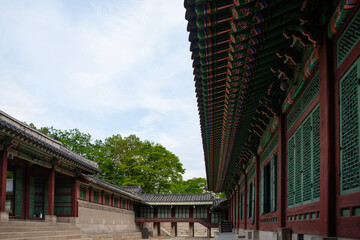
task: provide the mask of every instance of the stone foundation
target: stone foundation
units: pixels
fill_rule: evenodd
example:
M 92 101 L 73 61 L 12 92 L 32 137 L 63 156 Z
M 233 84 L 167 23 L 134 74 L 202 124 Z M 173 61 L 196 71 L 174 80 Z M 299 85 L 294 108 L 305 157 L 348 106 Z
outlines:
M 75 219 L 75 225 L 79 227 L 83 231 L 89 234 L 106 233 L 113 234 L 111 233 L 129 232 L 127 233 L 138 232 L 141 236 L 140 229 L 136 226 L 134 212 L 124 209 L 116 208 L 109 206 L 99 204 L 95 203 L 91 203 L 86 201 L 78 200 L 78 215 L 79 217 Z M 64 219 L 59 219 L 60 222 Z

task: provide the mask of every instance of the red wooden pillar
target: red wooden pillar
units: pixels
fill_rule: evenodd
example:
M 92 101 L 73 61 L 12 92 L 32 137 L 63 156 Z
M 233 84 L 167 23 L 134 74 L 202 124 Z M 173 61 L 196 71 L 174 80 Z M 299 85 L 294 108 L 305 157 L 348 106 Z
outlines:
M 50 173 L 48 179 L 48 215 L 54 215 L 54 211 L 55 193 L 55 168 L 53 167 L 50 171 Z
M 157 209 L 158 211 L 157 207 L 154 207 L 154 218 L 155 218 L 159 217 L 158 216 L 157 217 L 158 213 Z
M 0 212 L 5 212 L 6 193 L 6 189 L 7 173 L 7 164 L 8 160 L 7 155 L 7 151 L 3 150 L 1 153 L 0 160 Z
M 247 229 L 247 199 L 248 189 L 247 178 L 247 174 L 245 174 L 244 177 L 244 229 Z
M 240 185 L 238 185 L 238 198 L 237 196 L 238 206 L 237 212 L 238 218 L 238 223 L 237 228 L 240 229 L 240 216 L 241 218 L 240 214 L 240 210 L 241 208 L 240 203 L 241 205 L 240 198 Z
M 175 206 L 172 206 L 171 211 L 171 218 L 174 219 L 175 217 Z
M 75 178 L 73 179 L 72 190 L 72 213 L 73 217 L 78 217 L 78 204 L 77 199 L 79 196 L 80 191 L 79 190 L 80 186 L 77 182 L 77 179 Z
M 278 180 L 278 207 L 279 215 L 278 228 L 282 228 L 286 227 L 286 194 L 287 188 L 286 190 L 287 174 L 286 167 L 287 161 L 287 140 L 286 135 L 287 131 L 286 124 L 286 115 L 282 113 L 280 108 L 279 124 L 278 129 L 278 135 L 279 157 L 278 165 L 279 163 Z
M 259 171 L 260 159 L 259 155 L 256 156 L 255 171 L 255 229 L 258 230 L 259 228 L 259 215 L 260 217 L 259 210 L 259 206 L 260 198 L 259 200 L 260 188 L 260 176 Z
M 193 218 L 193 206 L 189 206 L 189 218 Z
M 335 189 L 336 184 L 335 157 L 335 107 L 334 98 L 335 92 L 334 92 L 333 69 L 333 56 L 332 41 L 327 38 L 325 28 L 323 34 L 323 44 L 319 51 L 319 73 L 320 79 L 319 83 L 320 95 L 320 224 L 321 234 L 324 236 L 336 236 L 336 222 L 336 194 Z

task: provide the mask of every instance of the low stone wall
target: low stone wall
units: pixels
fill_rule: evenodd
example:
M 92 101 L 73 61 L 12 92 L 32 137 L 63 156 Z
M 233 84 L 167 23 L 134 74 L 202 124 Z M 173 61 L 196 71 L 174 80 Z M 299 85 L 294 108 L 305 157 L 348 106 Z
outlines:
M 90 235 L 90 237 L 94 240 L 138 240 L 142 239 L 141 233 L 139 232 L 136 232 L 132 233 L 124 233 L 108 234 Z
M 84 231 L 91 234 L 98 233 L 107 233 L 130 232 L 140 232 L 135 223 L 135 216 L 133 211 L 113 207 L 85 201 L 78 200 L 78 217 L 76 220 L 76 226 L 80 227 Z

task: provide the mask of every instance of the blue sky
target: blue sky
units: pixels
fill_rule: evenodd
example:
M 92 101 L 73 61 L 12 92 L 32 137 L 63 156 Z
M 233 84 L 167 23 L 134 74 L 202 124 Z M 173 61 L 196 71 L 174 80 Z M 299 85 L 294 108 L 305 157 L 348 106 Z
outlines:
M 191 61 L 183 0 L 65 0 L 61 1 L 51 0 L 2 0 L 0 6 L 0 109 L 22 121 L 31 122 L 38 126 L 53 126 L 60 129 L 78 128 L 82 131 L 91 134 L 94 139 L 101 139 L 119 133 L 125 136 L 133 133 L 142 139 L 158 142 L 178 156 L 186 169 L 184 178 L 205 177 L 204 163 Z

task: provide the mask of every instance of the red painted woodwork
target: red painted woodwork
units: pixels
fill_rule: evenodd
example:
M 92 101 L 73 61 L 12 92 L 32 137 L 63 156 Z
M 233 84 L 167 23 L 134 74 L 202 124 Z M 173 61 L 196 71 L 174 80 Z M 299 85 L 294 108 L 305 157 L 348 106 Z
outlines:
M 326 38 L 326 31 L 324 31 L 323 38 L 323 45 L 320 49 L 319 53 L 320 57 L 319 65 L 319 69 L 320 83 L 319 81 L 320 95 L 320 155 L 320 204 L 320 221 L 321 235 L 326 236 L 336 236 L 336 216 L 334 210 L 336 206 L 335 189 L 334 187 L 336 183 L 335 181 L 336 177 L 335 170 L 335 157 L 334 159 L 335 151 L 335 143 L 334 139 L 335 135 L 335 114 L 334 109 L 335 105 L 334 100 L 333 65 L 333 53 L 332 42 Z
M 55 170 L 53 167 L 50 171 L 50 173 L 48 179 L 48 215 L 54 215 L 54 210 L 55 192 Z
M 5 150 L 1 152 L 0 167 L 0 212 L 5 212 L 6 194 L 6 190 L 7 172 L 7 165 L 8 161 L 7 154 L 7 150 L 6 152 Z
M 189 217 L 192 218 L 193 218 L 193 206 L 189 206 Z
M 256 156 L 255 171 L 255 229 L 258 230 L 259 228 L 259 211 L 260 209 L 259 204 L 260 184 L 259 167 L 260 163 L 260 159 L 259 155 Z
M 240 187 L 238 184 L 237 197 L 236 199 L 237 203 L 237 207 L 236 212 L 237 210 L 236 228 L 239 229 L 240 221 L 240 200 L 239 202 L 240 196 Z
M 287 189 L 287 152 L 287 138 L 286 136 L 287 132 L 286 119 L 286 115 L 282 113 L 280 108 L 279 124 L 278 129 L 279 129 L 278 136 L 278 152 L 279 150 L 278 172 L 278 227 L 281 228 L 286 227 L 286 209 L 287 201 L 286 203 Z
M 154 218 L 157 218 L 158 213 L 157 210 L 158 210 L 157 207 L 154 207 Z
M 75 178 L 73 179 L 72 188 L 72 216 L 74 217 L 78 217 L 78 205 L 77 198 L 79 197 L 80 193 L 80 186 L 77 182 L 77 179 Z
M 259 219 L 259 229 L 265 231 L 277 231 L 279 223 L 278 224 L 279 219 L 275 222 L 261 222 L 267 219 L 271 219 L 278 218 L 279 213 L 278 211 L 276 212 L 268 213 L 260 216 Z
M 248 189 L 247 178 L 247 174 L 244 174 L 244 221 L 243 219 L 244 223 L 243 228 L 246 229 L 247 229 L 247 197 Z

